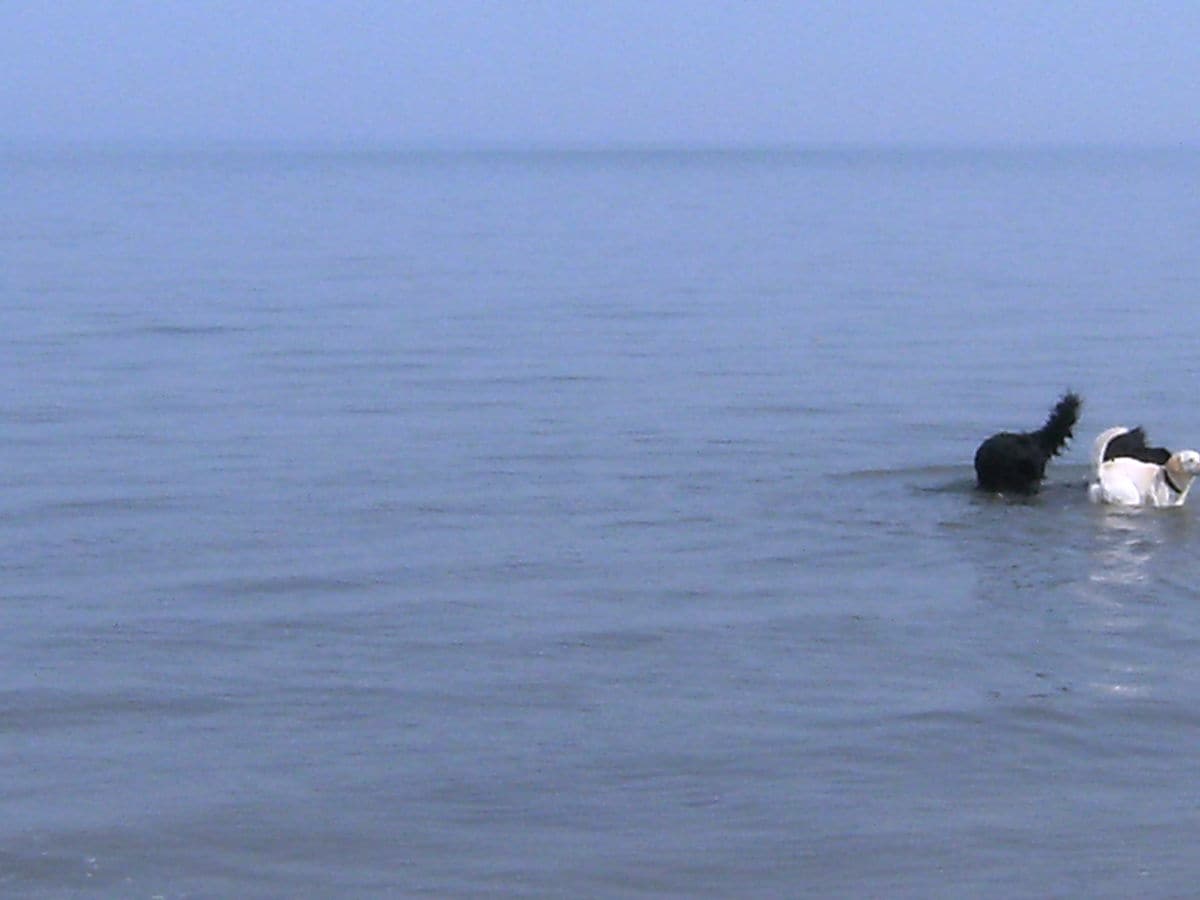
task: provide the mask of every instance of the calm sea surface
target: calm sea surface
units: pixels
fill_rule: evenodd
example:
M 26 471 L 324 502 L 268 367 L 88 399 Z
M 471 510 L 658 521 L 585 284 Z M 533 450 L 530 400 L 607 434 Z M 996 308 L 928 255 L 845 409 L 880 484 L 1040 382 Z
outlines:
M 1200 446 L 1196 335 L 1200 327 L 1200 152 L 354 153 L 274 151 L 55 151 L 9 149 L 0 152 L 0 894 L 17 897 L 1110 897 L 1192 895 L 1200 877 L 1200 500 L 1184 510 L 1118 514 L 1089 506 L 1083 488 L 1090 439 L 1109 424 L 1143 424 L 1158 443 Z M 969 464 L 977 442 L 995 429 L 1036 427 L 1068 386 L 1086 397 L 1076 440 L 1032 502 L 976 495 Z

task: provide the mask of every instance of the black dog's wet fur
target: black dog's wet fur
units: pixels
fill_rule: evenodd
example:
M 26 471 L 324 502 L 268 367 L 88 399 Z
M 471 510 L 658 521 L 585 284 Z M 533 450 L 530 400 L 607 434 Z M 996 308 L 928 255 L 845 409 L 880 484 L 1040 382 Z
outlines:
M 1059 400 L 1043 426 L 1036 431 L 1016 433 L 1003 431 L 988 438 L 978 447 L 974 460 L 978 487 L 988 491 L 1008 493 L 1031 494 L 1037 492 L 1044 475 L 1047 462 L 1062 450 L 1072 435 L 1082 401 L 1075 392 L 1068 392 Z

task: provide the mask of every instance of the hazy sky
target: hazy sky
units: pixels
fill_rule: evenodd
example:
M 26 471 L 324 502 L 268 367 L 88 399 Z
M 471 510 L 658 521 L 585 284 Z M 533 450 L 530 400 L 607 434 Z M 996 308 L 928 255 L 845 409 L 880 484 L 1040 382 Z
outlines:
M 138 140 L 219 139 L 362 141 L 397 143 L 543 143 L 1118 142 L 1200 144 L 1200 1 L 1110 2 L 1031 0 L 980 2 L 799 2 L 708 0 L 408 0 L 155 0 L 8 0 L 0 4 L 0 139 Z

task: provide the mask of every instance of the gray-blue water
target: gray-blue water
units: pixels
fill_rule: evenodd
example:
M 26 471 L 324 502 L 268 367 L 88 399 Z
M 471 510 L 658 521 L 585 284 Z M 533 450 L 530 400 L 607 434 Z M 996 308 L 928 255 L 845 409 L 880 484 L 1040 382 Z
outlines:
M 1181 151 L 405 154 L 272 151 L 61 151 L 9 149 L 1 155 L 0 273 L 0 894 L 33 897 L 403 897 L 1184 896 L 1200 882 L 1200 511 L 1115 514 L 1088 505 L 1083 489 L 1090 438 L 1110 424 L 1143 424 L 1156 443 L 1199 446 L 1200 154 Z M 1037 499 L 1016 503 L 975 494 L 969 464 L 977 442 L 995 429 L 1036 427 L 1068 386 L 1086 397 L 1076 438 Z

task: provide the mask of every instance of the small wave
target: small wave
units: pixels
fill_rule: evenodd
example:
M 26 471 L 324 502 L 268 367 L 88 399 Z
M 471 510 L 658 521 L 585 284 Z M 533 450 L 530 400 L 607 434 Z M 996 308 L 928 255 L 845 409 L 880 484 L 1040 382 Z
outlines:
M 323 595 L 355 592 L 374 585 L 378 582 L 374 576 L 354 577 L 345 577 L 288 573 L 275 576 L 232 578 L 208 580 L 194 583 L 189 586 L 197 593 L 212 593 L 231 596 L 253 596 L 264 597 L 282 595 Z
M 200 337 L 241 333 L 251 330 L 245 327 L 216 324 L 160 323 L 133 329 L 131 333 L 160 336 L 179 336 L 186 337 L 195 336 Z
M 38 504 L 0 514 L 0 519 L 11 522 L 25 523 L 70 518 L 87 518 L 115 514 L 135 514 L 175 508 L 179 503 L 179 498 L 167 495 L 137 497 L 125 496 L 62 500 Z
M 0 409 L 0 423 L 17 426 L 38 426 L 63 424 L 79 416 L 79 411 L 60 405 L 43 404 Z
M 917 477 L 924 476 L 955 476 L 966 477 L 970 469 L 961 465 L 939 464 L 926 464 L 922 465 L 872 468 L 851 470 L 833 473 L 831 477 L 842 479 L 875 478 L 873 479 L 892 478 L 903 476 Z
M 861 469 L 834 473 L 829 477 L 843 482 L 867 480 L 876 482 L 889 481 L 900 483 L 914 493 L 935 495 L 942 494 L 974 495 L 978 497 L 1024 503 L 1043 501 L 1047 498 L 1068 498 L 1072 496 L 1086 499 L 1087 468 L 1083 466 L 1060 466 L 1052 473 L 1048 473 L 1037 495 L 1011 497 L 985 493 L 977 491 L 974 471 L 969 465 L 927 464 L 921 465 Z
M 8 691 L 3 694 L 3 710 L 0 714 L 0 726 L 7 732 L 22 732 L 75 726 L 117 716 L 131 716 L 157 720 L 182 716 L 204 716 L 224 711 L 230 703 L 225 699 L 201 695 L 166 696 L 144 692 L 136 693 L 68 691 L 36 691 Z

